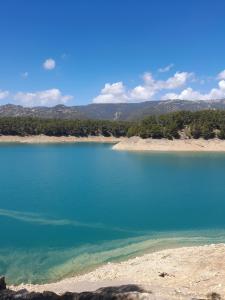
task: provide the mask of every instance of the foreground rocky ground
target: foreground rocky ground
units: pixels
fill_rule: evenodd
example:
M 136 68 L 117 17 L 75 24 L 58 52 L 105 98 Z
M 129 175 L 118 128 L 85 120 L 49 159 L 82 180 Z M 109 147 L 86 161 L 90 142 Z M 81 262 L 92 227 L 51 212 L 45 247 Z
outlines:
M 0 299 L 3 300 L 63 300 L 86 300 L 91 299 L 95 300 L 100 299 L 143 299 L 153 299 L 151 292 L 147 292 L 140 287 L 135 285 L 127 285 L 116 287 L 110 287 L 99 289 L 94 292 L 87 292 L 77 293 L 67 292 L 62 295 L 58 295 L 53 292 L 45 291 L 41 293 L 37 292 L 30 292 L 25 289 L 23 289 L 16 291 L 11 290 L 6 288 L 5 280 L 3 276 L 0 279 Z
M 0 299 L 102 299 L 150 299 L 154 300 L 191 299 L 212 299 L 216 300 L 221 299 L 225 299 L 225 244 L 212 244 L 210 245 L 169 249 L 147 254 L 119 263 L 109 263 L 89 273 L 82 275 L 64 279 L 59 282 L 39 285 L 34 285 L 30 284 L 17 286 L 11 286 L 10 289 L 20 293 L 24 289 L 34 294 L 28 294 L 25 298 L 6 298 L 0 297 Z M 45 291 L 50 291 L 62 296 L 57 296 L 54 294 L 48 294 L 50 298 L 45 294 L 45 298 L 36 298 L 35 293 L 42 293 Z M 37 297 L 43 297 L 41 294 Z
M 87 292 L 77 293 L 67 292 L 61 295 L 58 295 L 53 292 L 45 291 L 41 293 L 39 292 L 30 292 L 25 289 L 14 291 L 6 288 L 5 277 L 0 277 L 0 299 L 3 300 L 90 300 L 125 300 L 166 300 L 173 299 L 168 296 L 156 296 L 152 291 L 143 289 L 143 288 L 137 285 L 126 285 L 114 287 L 107 287 L 99 289 L 93 292 Z M 185 299 L 200 300 L 221 300 L 222 298 L 219 294 L 215 293 L 208 293 L 205 298 L 185 298 Z M 162 278 L 166 274 L 161 274 Z

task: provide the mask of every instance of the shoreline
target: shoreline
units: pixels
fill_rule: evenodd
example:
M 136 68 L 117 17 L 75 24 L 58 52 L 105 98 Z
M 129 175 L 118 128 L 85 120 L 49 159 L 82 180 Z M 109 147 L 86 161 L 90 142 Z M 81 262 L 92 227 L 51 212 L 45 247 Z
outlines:
M 123 138 L 110 137 L 98 136 L 80 137 L 70 136 L 58 136 L 60 137 L 54 136 L 39 135 L 23 136 L 11 136 L 4 135 L 0 136 L 0 144 L 3 143 L 13 143 L 34 144 L 42 144 L 61 143 L 74 143 L 85 142 L 106 143 L 116 143 L 121 142 Z
M 206 140 L 202 139 L 179 139 L 175 140 L 161 139 L 143 139 L 139 137 L 130 137 L 132 138 L 122 137 L 118 138 L 110 136 L 111 137 L 97 136 L 80 137 L 68 136 L 58 136 L 60 137 L 52 136 L 41 135 L 31 136 L 10 136 L 2 135 L 0 138 L 0 144 L 14 143 L 25 144 L 52 144 L 75 143 L 105 143 L 114 144 L 112 147 L 113 150 L 122 151 L 145 152 L 212 152 L 225 152 L 225 140 L 215 139 Z
M 208 140 L 200 139 L 179 139 L 175 140 L 159 139 L 142 139 L 138 137 L 132 137 L 130 138 L 125 138 L 117 143 L 117 144 L 113 146 L 113 150 L 124 151 L 140 151 L 144 152 L 144 151 L 167 152 L 225 152 L 225 140 L 215 139 Z
M 32 291 L 36 292 L 51 291 L 60 294 L 67 292 L 74 292 L 93 291 L 99 288 L 110 286 L 114 286 L 130 284 L 135 284 L 140 286 L 147 290 L 150 290 L 157 297 L 169 297 L 167 299 L 190 299 L 193 297 L 201 297 L 204 299 L 208 293 L 217 293 L 224 297 L 225 295 L 225 287 L 224 283 L 225 273 L 225 244 L 210 244 L 212 245 L 183 247 L 179 248 L 162 250 L 133 258 L 127 260 L 119 263 L 108 263 L 88 273 L 64 279 L 54 283 L 42 284 L 22 284 L 18 286 L 10 286 L 10 289 L 17 291 L 24 288 L 31 292 Z

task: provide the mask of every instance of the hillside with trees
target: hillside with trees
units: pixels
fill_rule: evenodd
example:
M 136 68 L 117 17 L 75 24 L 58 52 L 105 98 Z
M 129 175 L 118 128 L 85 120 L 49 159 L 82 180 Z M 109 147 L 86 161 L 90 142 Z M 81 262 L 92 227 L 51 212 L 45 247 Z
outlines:
M 225 111 L 221 110 L 205 110 L 194 112 L 184 111 L 178 112 L 157 116 L 150 116 L 135 124 L 128 129 L 127 136 L 139 136 L 143 138 L 157 138 L 178 139 L 182 137 L 198 139 L 198 138 L 211 139 L 216 137 L 221 139 L 225 139 Z
M 206 110 L 194 112 L 183 111 L 160 115 L 152 115 L 145 118 L 140 121 L 133 122 L 119 121 L 95 120 L 79 120 L 57 119 L 47 119 L 28 117 L 0 117 L 0 135 L 16 135 L 20 136 L 37 135 L 43 134 L 49 136 L 74 136 L 78 137 L 95 136 L 105 136 L 124 137 L 139 136 L 142 138 L 151 138 L 156 139 L 165 138 L 169 139 L 190 138 L 198 139 L 199 138 L 210 139 L 214 138 L 225 139 L 225 111 L 221 110 Z

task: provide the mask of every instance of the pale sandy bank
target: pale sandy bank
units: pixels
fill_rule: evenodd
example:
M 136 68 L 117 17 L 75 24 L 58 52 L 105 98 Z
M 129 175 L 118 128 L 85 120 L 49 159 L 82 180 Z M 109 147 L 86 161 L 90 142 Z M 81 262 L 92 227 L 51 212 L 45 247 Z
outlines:
M 175 151 L 182 152 L 188 151 L 199 152 L 225 152 L 225 140 L 213 139 L 209 140 L 199 139 L 181 139 L 177 140 L 157 139 L 142 139 L 138 137 L 133 137 L 131 138 L 125 138 L 112 147 L 114 150 L 133 151 L 164 151 L 171 152 Z
M 58 137 L 52 136 L 40 135 L 35 136 L 0 136 L 0 143 L 24 143 L 31 144 L 54 143 L 70 143 L 85 142 L 108 143 L 113 143 L 113 150 L 130 151 L 159 151 L 171 152 L 175 151 L 180 152 L 190 151 L 195 152 L 225 152 L 225 140 L 214 139 L 210 140 L 198 139 L 182 139 L 178 140 L 156 139 L 142 139 L 138 137 L 125 138 L 125 137 L 118 138 L 114 137 L 94 136 L 85 137 L 63 136 Z
M 25 137 L 17 136 L 0 136 L 0 143 L 28 143 L 32 144 L 51 143 L 65 143 L 86 142 L 90 142 L 109 143 L 116 143 L 122 140 L 121 138 L 110 137 L 98 136 L 81 137 L 67 136 L 60 136 L 60 137 L 41 135 L 37 135 L 35 136 L 23 136 Z
M 67 291 L 77 292 L 94 290 L 100 287 L 107 286 L 113 286 L 123 284 L 138 284 L 146 290 L 152 292 L 151 297 L 147 297 L 142 299 L 153 299 L 152 294 L 157 299 L 207 299 L 206 295 L 209 293 L 218 293 L 225 298 L 225 244 L 212 245 L 179 248 L 175 249 L 169 249 L 145 255 L 119 263 L 109 263 L 87 274 L 65 279 L 56 283 L 41 285 L 22 285 L 10 288 L 17 289 L 25 288 L 31 291 L 40 291 L 49 290 L 60 294 Z

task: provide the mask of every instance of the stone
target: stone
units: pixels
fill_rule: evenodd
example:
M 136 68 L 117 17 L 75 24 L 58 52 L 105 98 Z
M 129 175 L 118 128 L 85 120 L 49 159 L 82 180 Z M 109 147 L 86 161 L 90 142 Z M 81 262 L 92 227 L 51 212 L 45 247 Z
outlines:
M 2 290 L 6 289 L 6 285 L 5 278 L 4 276 L 0 276 L 0 290 Z

